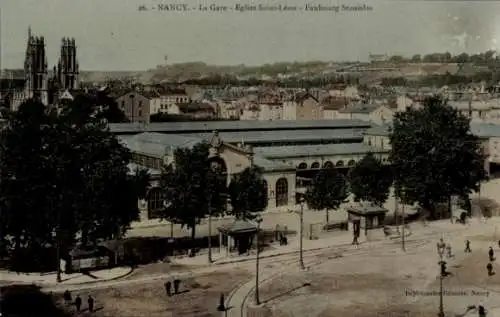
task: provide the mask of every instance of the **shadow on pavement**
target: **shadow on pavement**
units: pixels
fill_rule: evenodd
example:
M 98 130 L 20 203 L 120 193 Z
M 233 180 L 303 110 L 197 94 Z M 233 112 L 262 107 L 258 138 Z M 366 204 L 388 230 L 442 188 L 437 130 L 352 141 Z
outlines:
M 55 299 L 52 295 L 41 292 L 40 287 L 33 285 L 13 285 L 0 288 L 1 295 L 2 317 L 45 317 L 49 316 L 54 317 L 68 317 L 72 315 L 58 307 L 55 303 Z
M 292 293 L 302 288 L 308 287 L 312 285 L 309 283 L 305 283 L 301 285 L 300 285 L 280 294 L 274 296 L 270 298 L 263 301 L 262 300 L 262 304 L 264 304 L 274 300 Z

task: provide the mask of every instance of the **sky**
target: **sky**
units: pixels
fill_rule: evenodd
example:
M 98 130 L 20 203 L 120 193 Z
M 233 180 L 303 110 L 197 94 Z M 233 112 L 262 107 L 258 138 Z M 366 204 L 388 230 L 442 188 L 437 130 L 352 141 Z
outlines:
M 62 36 L 74 37 L 78 48 L 78 57 L 81 70 L 145 70 L 164 63 L 167 55 L 169 63 L 201 61 L 211 64 L 226 65 L 244 64 L 256 65 L 281 61 L 334 60 L 366 60 L 369 54 L 399 54 L 407 56 L 417 53 L 441 52 L 448 51 L 455 53 L 461 51 L 475 52 L 500 48 L 500 17 L 494 15 L 500 11 L 500 1 L 369 0 L 362 1 L 352 0 L 285 0 L 250 1 L 226 0 L 170 0 L 0 0 L 0 68 L 22 68 L 29 25 L 34 35 L 45 36 L 49 68 L 56 64 Z M 208 3 L 234 8 L 236 4 L 252 4 L 297 6 L 301 10 L 296 12 L 205 12 L 197 11 L 180 12 L 138 11 L 140 4 L 150 9 L 160 3 L 187 4 L 190 9 Z M 302 9 L 306 6 L 327 5 L 368 5 L 374 10 L 359 12 L 309 12 Z

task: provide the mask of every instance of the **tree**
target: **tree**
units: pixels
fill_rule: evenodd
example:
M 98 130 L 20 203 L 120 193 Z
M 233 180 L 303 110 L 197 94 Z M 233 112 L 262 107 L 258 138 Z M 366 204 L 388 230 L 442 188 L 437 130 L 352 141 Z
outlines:
M 130 158 L 130 152 L 123 147 L 109 130 L 105 121 L 99 116 L 101 109 L 94 99 L 88 96 L 77 96 L 69 104 L 56 107 L 47 107 L 36 101 L 30 100 L 22 104 L 18 111 L 10 113 L 7 118 L 7 125 L 0 136 L 0 205 L 2 209 L 3 227 L 2 236 L 13 242 L 16 249 L 43 250 L 46 245 L 58 246 L 63 254 L 79 240 L 84 243 L 95 243 L 100 240 L 123 235 L 132 221 L 137 219 L 139 214 L 137 200 L 143 193 L 147 182 L 145 174 L 129 175 L 128 165 Z
M 263 173 L 262 169 L 256 166 L 251 166 L 240 173 L 234 176 L 229 185 L 228 192 L 231 199 L 232 211 L 229 212 L 238 219 L 253 219 L 257 213 L 265 210 L 268 204 L 267 184 L 262 175 Z
M 349 195 L 348 187 L 344 176 L 335 169 L 323 169 L 318 172 L 314 178 L 311 186 L 308 190 L 306 196 L 308 206 L 315 210 L 326 210 L 326 223 L 329 224 L 329 210 L 334 210 L 339 208 L 341 204 L 346 202 Z
M 449 200 L 451 195 L 466 197 L 473 191 L 477 191 L 481 180 L 485 179 L 485 172 L 483 166 L 484 159 L 478 138 L 470 132 L 469 119 L 443 101 L 438 98 L 428 98 L 421 109 L 412 109 L 396 114 L 393 123 L 393 130 L 390 136 L 391 148 L 390 159 L 394 167 L 395 185 L 396 195 L 406 203 L 417 203 L 430 213 L 432 217 L 436 218 L 435 205 Z
M 355 201 L 368 201 L 378 206 L 382 206 L 388 198 L 392 181 L 391 172 L 389 168 L 385 165 L 371 153 L 368 153 L 363 159 L 358 162 L 354 168 L 350 171 L 349 176 L 350 189 L 354 196 Z
M 165 198 L 166 206 L 162 213 L 161 217 L 174 223 L 178 223 L 191 229 L 191 238 L 194 240 L 196 232 L 196 225 L 199 224 L 200 220 L 209 214 L 213 216 L 223 212 L 222 204 L 226 202 L 222 198 L 224 190 L 219 182 L 219 171 L 212 169 L 208 162 L 210 144 L 204 142 L 195 145 L 191 148 L 176 148 L 173 154 L 174 158 L 173 162 L 165 167 L 162 173 L 160 185 Z

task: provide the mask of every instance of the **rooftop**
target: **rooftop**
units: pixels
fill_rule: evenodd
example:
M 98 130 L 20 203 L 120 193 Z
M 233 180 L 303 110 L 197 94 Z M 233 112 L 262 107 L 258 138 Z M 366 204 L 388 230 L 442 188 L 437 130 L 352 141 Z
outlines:
M 277 131 L 270 133 L 267 131 L 250 131 L 228 132 L 218 132 L 222 140 L 229 143 L 240 143 L 242 142 L 254 144 L 276 142 L 291 142 L 295 141 L 308 142 L 312 142 L 350 139 L 362 139 L 363 135 L 363 129 L 323 129 L 321 130 L 303 130 L 281 131 Z M 192 134 L 180 134 L 183 136 L 189 136 L 207 140 L 210 139 L 213 133 L 194 133 Z
M 191 147 L 204 140 L 199 138 L 173 135 L 167 135 L 159 133 L 151 133 L 147 132 L 132 136 L 120 136 L 119 139 L 130 151 L 152 157 L 161 158 L 166 154 L 179 147 Z M 254 163 L 268 172 L 279 171 L 288 171 L 295 170 L 295 167 L 291 165 L 270 161 L 261 156 L 257 155 L 254 158 Z M 137 168 L 146 168 L 135 164 L 129 164 L 129 172 L 132 173 Z M 161 174 L 161 170 L 149 169 L 148 170 L 153 177 Z
M 129 174 L 132 175 L 134 175 L 136 170 L 138 169 L 141 170 L 147 170 L 151 176 L 155 177 L 156 176 L 160 176 L 161 174 L 161 170 L 157 169 L 149 168 L 133 163 L 129 163 L 127 166 L 129 170 Z
M 190 147 L 204 140 L 194 137 L 190 137 L 175 135 L 168 135 L 159 133 L 145 132 L 146 133 L 141 133 L 131 137 L 117 137 L 127 148 L 133 152 L 154 157 L 161 158 L 167 153 L 172 151 L 173 149 L 181 147 Z
M 364 135 L 368 135 L 385 136 L 389 136 L 390 134 L 390 127 L 391 126 L 387 125 L 378 126 L 380 125 L 375 125 L 371 128 L 367 129 L 364 133 Z
M 372 127 L 370 123 L 360 120 L 340 119 L 338 120 L 304 120 L 256 121 L 218 121 L 174 122 L 142 124 L 134 123 L 110 123 L 109 125 L 111 132 L 118 133 L 160 132 L 181 134 L 184 133 L 204 133 L 211 132 L 215 130 L 222 132 L 251 131 L 297 130 L 336 129 L 360 129 Z
M 370 152 L 375 153 L 381 153 L 381 152 L 362 143 L 348 143 L 344 144 L 337 144 L 315 145 L 280 146 L 266 147 L 254 147 L 254 152 L 259 155 L 269 159 L 274 158 L 282 158 L 305 157 L 337 155 L 352 154 L 365 154 Z
M 381 107 L 381 105 L 371 104 L 356 104 L 351 107 L 345 108 L 339 110 L 340 113 L 361 113 L 368 114 Z
M 500 137 L 500 124 L 484 123 L 471 123 L 470 128 L 471 126 L 471 132 L 478 137 L 482 138 L 495 137 Z M 386 125 L 382 126 L 373 126 L 372 128 L 368 129 L 363 133 L 366 135 L 389 136 L 390 132 L 389 131 L 390 126 Z

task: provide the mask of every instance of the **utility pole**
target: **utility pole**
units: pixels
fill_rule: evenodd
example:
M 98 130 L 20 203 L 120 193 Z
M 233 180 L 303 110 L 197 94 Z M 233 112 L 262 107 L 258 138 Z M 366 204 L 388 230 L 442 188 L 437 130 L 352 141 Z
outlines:
M 405 249 L 405 207 L 403 203 L 402 208 L 402 232 L 401 230 L 402 236 L 402 250 L 403 252 L 407 251 Z
M 443 294 L 444 293 L 443 286 L 443 281 L 444 277 L 441 271 L 440 273 L 440 283 L 439 302 L 439 306 L 438 317 L 445 317 L 444 311 Z M 441 266 L 443 261 L 444 247 L 445 246 L 438 246 L 438 252 L 440 260 L 439 265 Z
M 54 206 L 53 199 L 52 197 L 52 208 L 56 208 L 57 219 L 56 232 L 56 255 L 57 261 L 56 263 L 57 267 L 57 271 L 56 280 L 58 283 L 62 282 L 61 276 L 60 259 L 60 235 L 61 217 L 60 208 Z M 57 187 L 54 185 L 55 192 L 53 193 L 54 197 L 59 197 L 56 192 L 57 192 Z
M 299 260 L 300 268 L 305 271 L 305 267 L 303 259 L 303 220 L 304 204 L 305 202 L 304 197 L 301 197 L 300 200 L 300 230 L 299 249 L 299 256 L 300 256 Z
M 212 225 L 212 207 L 211 200 L 212 196 L 210 193 L 209 197 L 208 206 L 208 261 L 210 265 L 213 261 L 212 260 L 212 246 L 211 242 L 212 238 L 212 231 L 211 233 Z
M 260 306 L 259 289 L 259 270 L 260 250 L 260 241 L 259 237 L 260 229 L 260 225 L 262 221 L 262 217 L 261 219 L 260 217 L 255 220 L 257 223 L 256 244 L 256 264 L 255 285 L 255 304 Z

